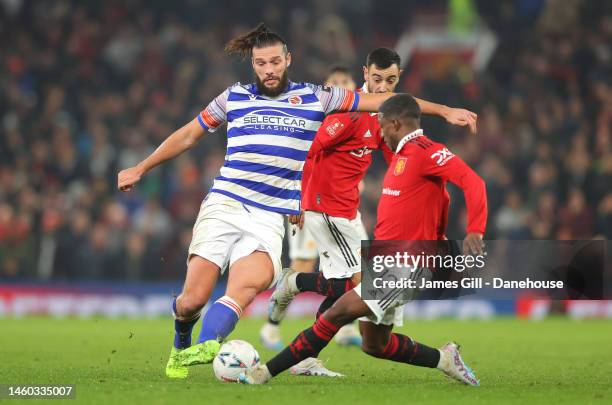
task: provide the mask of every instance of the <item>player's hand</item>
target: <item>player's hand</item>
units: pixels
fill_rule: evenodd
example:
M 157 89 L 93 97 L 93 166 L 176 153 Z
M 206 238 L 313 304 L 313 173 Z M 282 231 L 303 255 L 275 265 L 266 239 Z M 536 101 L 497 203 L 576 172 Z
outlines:
M 463 248 L 464 254 L 479 255 L 485 255 L 485 244 L 483 240 L 483 235 L 480 233 L 473 232 L 468 234 L 464 240 L 463 244 Z
M 136 166 L 120 171 L 118 174 L 118 189 L 125 192 L 131 190 L 137 182 L 139 182 L 144 172 L 140 167 Z
M 290 224 L 296 225 L 299 229 L 303 229 L 304 219 L 304 211 L 300 211 L 302 212 L 298 215 L 289 215 L 288 218 Z
M 477 114 L 465 109 L 455 108 L 448 108 L 444 115 L 444 117 L 448 123 L 455 125 L 462 126 L 469 126 L 470 132 L 476 135 L 477 129 Z

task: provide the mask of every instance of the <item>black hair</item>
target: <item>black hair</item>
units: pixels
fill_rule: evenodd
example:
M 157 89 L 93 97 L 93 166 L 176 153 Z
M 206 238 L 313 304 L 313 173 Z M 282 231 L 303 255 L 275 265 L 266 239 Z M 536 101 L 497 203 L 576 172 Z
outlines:
M 226 53 L 231 54 L 236 53 L 240 55 L 243 59 L 252 54 L 253 48 L 261 48 L 282 43 L 285 56 L 288 52 L 287 44 L 281 36 L 269 30 L 267 26 L 263 23 L 259 23 L 254 29 L 249 32 L 231 40 L 226 44 L 225 49 Z
M 400 56 L 394 50 L 387 48 L 376 48 L 367 55 L 366 65 L 369 69 L 369 67 L 374 64 L 381 69 L 385 69 L 396 63 L 399 68 L 401 66 L 400 62 L 401 62 Z
M 420 108 L 414 97 L 406 93 L 402 93 L 393 96 L 383 102 L 379 108 L 379 114 L 382 114 L 383 118 L 387 120 L 396 120 L 405 122 L 405 121 L 410 119 L 420 121 L 421 112 Z

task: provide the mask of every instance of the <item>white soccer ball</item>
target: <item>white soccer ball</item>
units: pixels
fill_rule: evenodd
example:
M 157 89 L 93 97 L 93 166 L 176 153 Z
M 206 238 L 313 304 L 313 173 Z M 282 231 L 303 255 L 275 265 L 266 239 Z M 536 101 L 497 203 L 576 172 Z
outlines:
M 233 340 L 227 342 L 222 345 L 217 355 L 213 361 L 213 368 L 215 375 L 219 380 L 227 382 L 236 382 L 239 374 L 259 364 L 260 360 L 259 354 L 251 344 L 242 340 Z

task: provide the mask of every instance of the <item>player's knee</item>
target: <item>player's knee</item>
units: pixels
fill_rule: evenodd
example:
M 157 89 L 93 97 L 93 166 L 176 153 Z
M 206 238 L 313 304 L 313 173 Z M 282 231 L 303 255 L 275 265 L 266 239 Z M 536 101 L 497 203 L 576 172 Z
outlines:
M 349 307 L 345 306 L 338 302 L 331 306 L 332 307 L 325 311 L 324 315 L 326 320 L 336 325 L 341 326 L 348 324 L 352 322 L 358 318 Z

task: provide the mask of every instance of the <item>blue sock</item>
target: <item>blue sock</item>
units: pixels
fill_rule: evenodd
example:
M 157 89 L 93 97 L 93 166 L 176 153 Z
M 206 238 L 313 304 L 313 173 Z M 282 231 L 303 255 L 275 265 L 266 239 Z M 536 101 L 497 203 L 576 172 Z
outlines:
M 200 312 L 190 320 L 179 320 L 177 315 L 176 302 L 176 298 L 174 298 L 172 306 L 175 319 L 174 325 L 175 329 L 174 347 L 178 349 L 183 349 L 187 348 L 191 346 L 191 336 L 193 327 L 199 318 L 200 316 Z
M 227 296 L 223 296 L 213 303 L 204 316 L 202 322 L 202 329 L 197 343 L 201 343 L 208 340 L 213 340 L 222 341 L 232 332 L 242 313 L 242 309 L 234 300 Z

